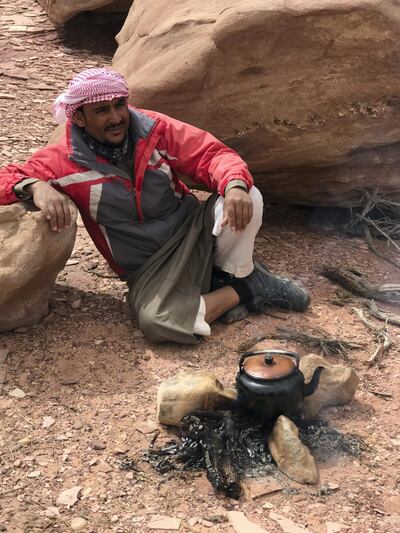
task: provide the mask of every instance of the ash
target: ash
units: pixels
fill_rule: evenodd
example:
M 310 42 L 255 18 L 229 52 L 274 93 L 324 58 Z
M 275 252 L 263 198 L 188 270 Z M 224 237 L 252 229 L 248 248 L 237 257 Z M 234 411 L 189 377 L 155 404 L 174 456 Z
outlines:
M 160 449 L 149 448 L 144 457 L 159 473 L 205 470 L 208 479 L 217 492 L 221 492 L 231 498 L 238 499 L 241 494 L 240 480 L 251 477 L 279 476 L 279 471 L 268 450 L 267 438 L 274 424 L 261 423 L 246 412 L 221 412 L 197 411 L 183 418 L 180 430 L 180 440 L 172 440 Z M 307 421 L 296 419 L 294 421 L 299 428 L 299 437 L 320 462 L 335 456 L 346 454 L 357 457 L 368 448 L 358 436 L 346 435 L 320 421 Z
M 343 455 L 347 455 L 357 457 L 371 449 L 359 436 L 351 434 L 345 434 L 335 428 L 331 427 L 326 423 L 318 420 L 310 421 L 295 419 L 294 421 L 299 429 L 299 436 L 301 440 L 310 450 L 317 461 L 323 462 L 333 457 Z

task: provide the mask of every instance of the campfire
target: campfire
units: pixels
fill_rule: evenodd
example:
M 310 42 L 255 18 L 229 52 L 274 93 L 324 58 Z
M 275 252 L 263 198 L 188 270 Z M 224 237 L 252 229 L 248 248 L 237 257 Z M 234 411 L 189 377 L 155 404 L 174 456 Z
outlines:
M 242 493 L 242 482 L 247 478 L 271 476 L 278 477 L 284 474 L 297 482 L 315 484 L 318 480 L 317 463 L 343 453 L 356 457 L 368 448 L 356 435 L 346 435 L 315 418 L 319 411 L 328 405 L 340 405 L 348 402 L 353 396 L 358 383 L 357 375 L 352 369 L 327 363 L 322 357 L 311 355 L 300 358 L 296 353 L 278 350 L 260 350 L 244 353 L 240 359 L 235 390 L 224 388 L 215 376 L 209 373 L 191 373 L 175 375 L 161 385 L 158 394 L 158 418 L 161 423 L 179 427 L 177 438 L 158 448 L 152 443 L 144 457 L 159 472 L 203 470 L 215 490 L 235 499 L 239 499 Z

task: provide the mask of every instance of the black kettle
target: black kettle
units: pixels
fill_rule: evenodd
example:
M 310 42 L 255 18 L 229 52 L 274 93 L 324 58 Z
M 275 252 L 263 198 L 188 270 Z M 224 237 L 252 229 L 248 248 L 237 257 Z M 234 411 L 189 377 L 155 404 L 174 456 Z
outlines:
M 320 366 L 316 368 L 310 382 L 305 385 L 304 376 L 299 368 L 300 356 L 294 352 L 274 349 L 246 352 L 241 357 L 239 364 L 239 371 L 236 377 L 236 383 L 238 394 L 238 405 L 252 413 L 259 419 L 265 422 L 274 420 L 283 414 L 291 416 L 300 416 L 304 397 L 312 394 L 316 389 L 319 383 L 320 375 L 324 367 Z

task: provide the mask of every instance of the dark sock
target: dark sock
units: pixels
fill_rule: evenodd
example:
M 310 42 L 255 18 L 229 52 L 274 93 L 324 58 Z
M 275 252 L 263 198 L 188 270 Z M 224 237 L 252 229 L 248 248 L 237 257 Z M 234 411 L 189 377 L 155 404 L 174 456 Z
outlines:
M 248 300 L 253 297 L 253 295 L 250 288 L 246 282 L 245 283 L 245 278 L 233 278 L 233 280 L 227 285 L 230 285 L 237 293 L 241 302 L 244 302 Z

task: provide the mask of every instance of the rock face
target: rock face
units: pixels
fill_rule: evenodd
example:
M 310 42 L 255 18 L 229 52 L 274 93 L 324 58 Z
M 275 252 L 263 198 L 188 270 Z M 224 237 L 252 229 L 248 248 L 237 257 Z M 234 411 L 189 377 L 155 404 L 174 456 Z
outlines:
M 305 417 L 310 419 L 316 416 L 324 407 L 342 405 L 346 404 L 353 398 L 359 382 L 359 378 L 354 369 L 339 365 L 333 365 L 328 362 L 322 357 L 314 354 L 310 354 L 301 358 L 300 363 L 300 369 L 303 373 L 305 378 L 305 384 L 310 381 L 316 367 L 321 366 L 325 367 L 320 376 L 319 384 L 315 392 L 311 395 L 304 398 L 303 412 Z
M 276 421 L 272 431 L 268 438 L 268 445 L 270 452 L 278 467 L 282 472 L 290 478 L 299 483 L 315 484 L 318 480 L 318 472 L 315 461 L 309 450 L 299 439 L 299 431 L 295 424 L 287 417 L 281 415 Z
M 128 12 L 133 0 L 51 0 L 39 0 L 39 4 L 43 7 L 49 16 L 57 23 L 64 23 L 79 13 L 84 11 L 103 10 L 110 12 Z
M 159 422 L 163 424 L 179 426 L 183 417 L 195 409 L 202 409 L 211 410 L 228 408 L 236 397 L 236 391 L 225 388 L 221 383 L 213 374 L 206 372 L 198 372 L 196 373 L 183 373 L 172 377 L 162 383 L 159 388 L 157 398 L 157 414 Z
M 37 323 L 48 314 L 49 295 L 58 273 L 62 270 L 72 250 L 76 233 L 76 225 L 77 209 L 70 203 L 73 222 L 70 227 L 59 233 L 51 231 L 47 222 L 39 211 L 26 211 L 26 205 L 21 203 L 0 207 L 0 242 L 2 251 L 0 255 L 0 332 Z
M 112 65 L 127 77 L 131 91 L 131 101 L 140 107 L 158 110 L 211 131 L 244 157 L 268 201 L 283 201 L 313 205 L 355 205 L 360 197 L 360 188 L 378 189 L 383 193 L 400 198 L 400 71 L 398 64 L 400 53 L 400 11 L 397 2 L 373 0 L 286 0 L 224 0 L 200 3 L 196 0 L 158 0 L 135 0 L 124 25 L 117 37 L 119 46 Z

